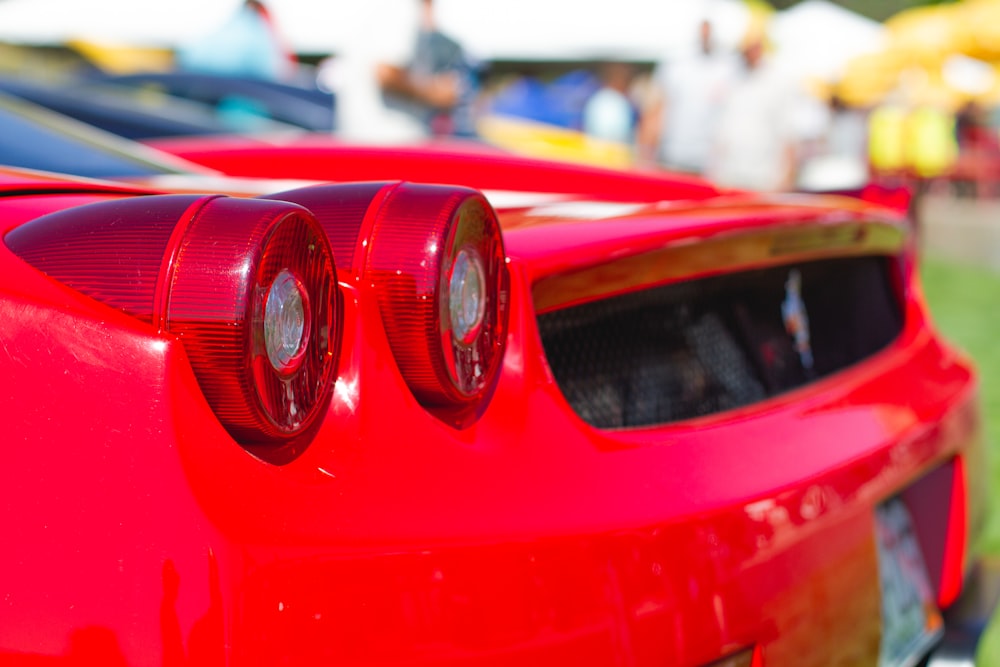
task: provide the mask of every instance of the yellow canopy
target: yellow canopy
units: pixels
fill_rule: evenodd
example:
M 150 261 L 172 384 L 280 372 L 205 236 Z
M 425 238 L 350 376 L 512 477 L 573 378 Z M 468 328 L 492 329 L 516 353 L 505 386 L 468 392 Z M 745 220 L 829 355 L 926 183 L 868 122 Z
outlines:
M 913 65 L 932 66 L 940 65 L 944 58 L 953 53 L 968 53 L 972 44 L 970 31 L 965 18 L 962 4 L 944 5 L 912 8 L 903 11 L 887 20 L 885 24 L 888 34 L 889 49 L 900 54 Z
M 849 63 L 838 90 L 849 103 L 865 106 L 877 104 L 893 93 L 902 102 L 915 106 L 933 106 L 954 110 L 971 100 L 993 105 L 1000 100 L 1000 73 L 994 64 L 1000 59 L 1000 0 L 965 0 L 957 3 L 914 8 L 902 11 L 885 22 L 888 35 L 887 46 L 882 51 L 862 56 Z

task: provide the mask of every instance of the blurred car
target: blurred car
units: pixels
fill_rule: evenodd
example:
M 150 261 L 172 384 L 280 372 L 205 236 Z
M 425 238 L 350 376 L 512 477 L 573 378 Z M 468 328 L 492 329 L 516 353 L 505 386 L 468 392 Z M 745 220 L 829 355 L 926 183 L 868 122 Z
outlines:
M 4 549 L 0 551 L 0 660 L 3 664 L 224 665 L 869 665 L 958 664 L 969 659 L 995 604 L 972 545 L 982 527 L 986 498 L 984 449 L 974 368 L 932 328 L 918 283 L 910 226 L 897 213 L 856 200 L 723 192 L 689 177 L 608 171 L 511 157 L 480 147 L 355 147 L 304 139 L 285 146 L 231 139 L 163 143 L 206 167 L 176 188 L 182 167 L 101 181 L 4 167 L 0 172 L 0 330 L 5 461 L 0 471 Z M 337 181 L 282 190 L 272 181 L 226 181 L 217 175 Z M 252 182 L 263 197 L 231 196 Z
M 300 85 L 256 79 L 187 72 L 152 72 L 121 75 L 90 75 L 94 81 L 101 81 L 121 87 L 164 93 L 174 97 L 193 101 L 213 108 L 222 118 L 237 121 L 251 117 L 267 119 L 311 131 L 329 133 L 334 129 L 335 107 L 334 95 L 315 86 Z
M 25 169 L 32 169 L 92 178 L 139 178 L 165 174 L 210 173 L 209 169 L 202 169 L 191 163 L 133 142 L 15 96 L 0 94 L 0 164 Z
M 221 110 L 205 104 L 172 96 L 161 91 L 145 90 L 81 79 L 50 83 L 15 77 L 0 77 L 0 94 L 16 97 L 92 126 L 128 139 L 137 140 L 162 137 L 228 134 L 237 132 L 278 134 L 302 131 L 302 128 L 279 122 L 253 108 L 235 106 Z

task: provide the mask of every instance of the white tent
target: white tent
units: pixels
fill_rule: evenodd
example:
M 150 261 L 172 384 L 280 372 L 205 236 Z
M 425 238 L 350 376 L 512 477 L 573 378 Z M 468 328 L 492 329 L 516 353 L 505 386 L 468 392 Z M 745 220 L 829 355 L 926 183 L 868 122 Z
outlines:
M 724 46 L 737 44 L 750 14 L 742 0 L 435 0 L 439 24 L 481 59 L 558 60 L 621 58 L 651 61 L 693 46 L 699 20 L 709 15 L 713 20 L 719 40 Z M 81 39 L 117 44 L 172 47 L 213 30 L 239 6 L 239 0 L 0 0 L 0 42 L 49 44 Z M 292 49 L 308 53 L 335 53 L 367 8 L 364 0 L 266 0 L 277 23 Z
M 656 61 L 694 49 L 700 20 L 708 17 L 713 23 L 716 38 L 721 48 L 736 49 L 752 17 L 743 0 L 434 0 L 439 23 L 480 60 L 542 60 L 557 61 L 617 59 Z M 78 38 L 115 45 L 173 47 L 215 30 L 244 0 L 0 0 L 0 41 L 34 44 L 55 44 Z M 884 26 L 825 0 L 806 0 L 772 16 L 769 28 L 777 59 L 797 75 L 834 79 L 854 55 L 880 50 L 886 39 Z M 362 0 L 265 0 L 288 44 L 298 52 L 317 54 L 333 53 L 364 25 L 377 25 L 382 17 L 372 16 L 372 4 Z M 418 0 L 395 0 L 401 3 L 414 3 Z M 379 39 L 376 28 L 370 38 Z
M 218 25 L 232 13 L 242 0 L 87 0 L 0 0 L 0 41 L 23 44 L 57 44 L 79 38 L 114 44 L 160 47 L 173 46 L 198 34 L 201 27 L 206 26 L 210 28 Z
M 859 55 L 880 50 L 886 43 L 886 30 L 882 24 L 857 14 L 826 0 L 806 0 L 786 10 L 776 13 L 770 21 L 769 34 L 775 48 L 775 53 L 781 63 L 794 73 L 834 80 L 842 74 L 847 62 Z
M 705 18 L 712 19 L 715 36 L 722 45 L 732 47 L 739 43 L 749 20 L 749 10 L 742 0 L 435 0 L 439 18 L 443 28 L 455 35 L 475 54 L 487 60 L 587 60 L 610 59 L 657 60 L 671 53 L 695 48 L 699 23 Z

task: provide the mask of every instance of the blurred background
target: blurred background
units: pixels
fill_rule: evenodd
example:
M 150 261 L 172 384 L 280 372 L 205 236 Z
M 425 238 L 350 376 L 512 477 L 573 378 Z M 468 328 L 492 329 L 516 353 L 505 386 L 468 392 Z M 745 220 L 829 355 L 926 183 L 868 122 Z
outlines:
M 315 2 L 308 0 L 87 0 L 0 0 L 0 91 L 133 139 L 232 132 L 259 134 L 299 130 L 330 133 L 351 141 L 385 142 L 456 138 L 480 141 L 518 153 L 628 168 L 667 168 L 703 175 L 724 186 L 763 190 L 854 191 L 870 185 L 917 194 L 946 187 L 965 197 L 992 197 L 1000 179 L 1000 1 L 829 0 L 615 0 L 390 0 Z
M 143 141 L 181 136 L 238 134 L 268 139 L 320 134 L 335 142 L 470 142 L 526 155 L 640 170 L 673 170 L 707 177 L 723 186 L 756 190 L 861 194 L 910 211 L 919 228 L 925 293 L 941 330 L 977 359 L 981 372 L 988 433 L 994 446 L 993 479 L 1000 490 L 1000 285 L 1000 0 L 933 2 L 914 0 L 482 0 L 0 0 L 0 163 L 49 169 L 39 157 L 45 146 L 23 128 L 43 118 L 51 129 L 59 116 L 80 132 L 83 124 L 105 135 Z M 1000 557 L 997 511 L 982 548 Z

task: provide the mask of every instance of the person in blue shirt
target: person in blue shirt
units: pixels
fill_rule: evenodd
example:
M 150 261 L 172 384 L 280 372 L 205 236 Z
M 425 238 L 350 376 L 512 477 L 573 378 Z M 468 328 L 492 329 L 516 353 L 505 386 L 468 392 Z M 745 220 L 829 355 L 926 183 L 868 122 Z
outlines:
M 630 90 L 633 74 L 630 64 L 619 62 L 610 62 L 603 65 L 601 72 L 602 85 L 588 100 L 583 108 L 582 125 L 583 132 L 591 137 L 626 145 L 630 147 L 634 144 L 638 114 L 637 109 L 630 96 Z
M 180 47 L 175 54 L 177 67 L 185 71 L 272 80 L 283 80 L 290 74 L 291 60 L 280 41 L 266 7 L 260 0 L 245 0 L 236 13 L 225 23 L 216 30 L 197 40 Z

